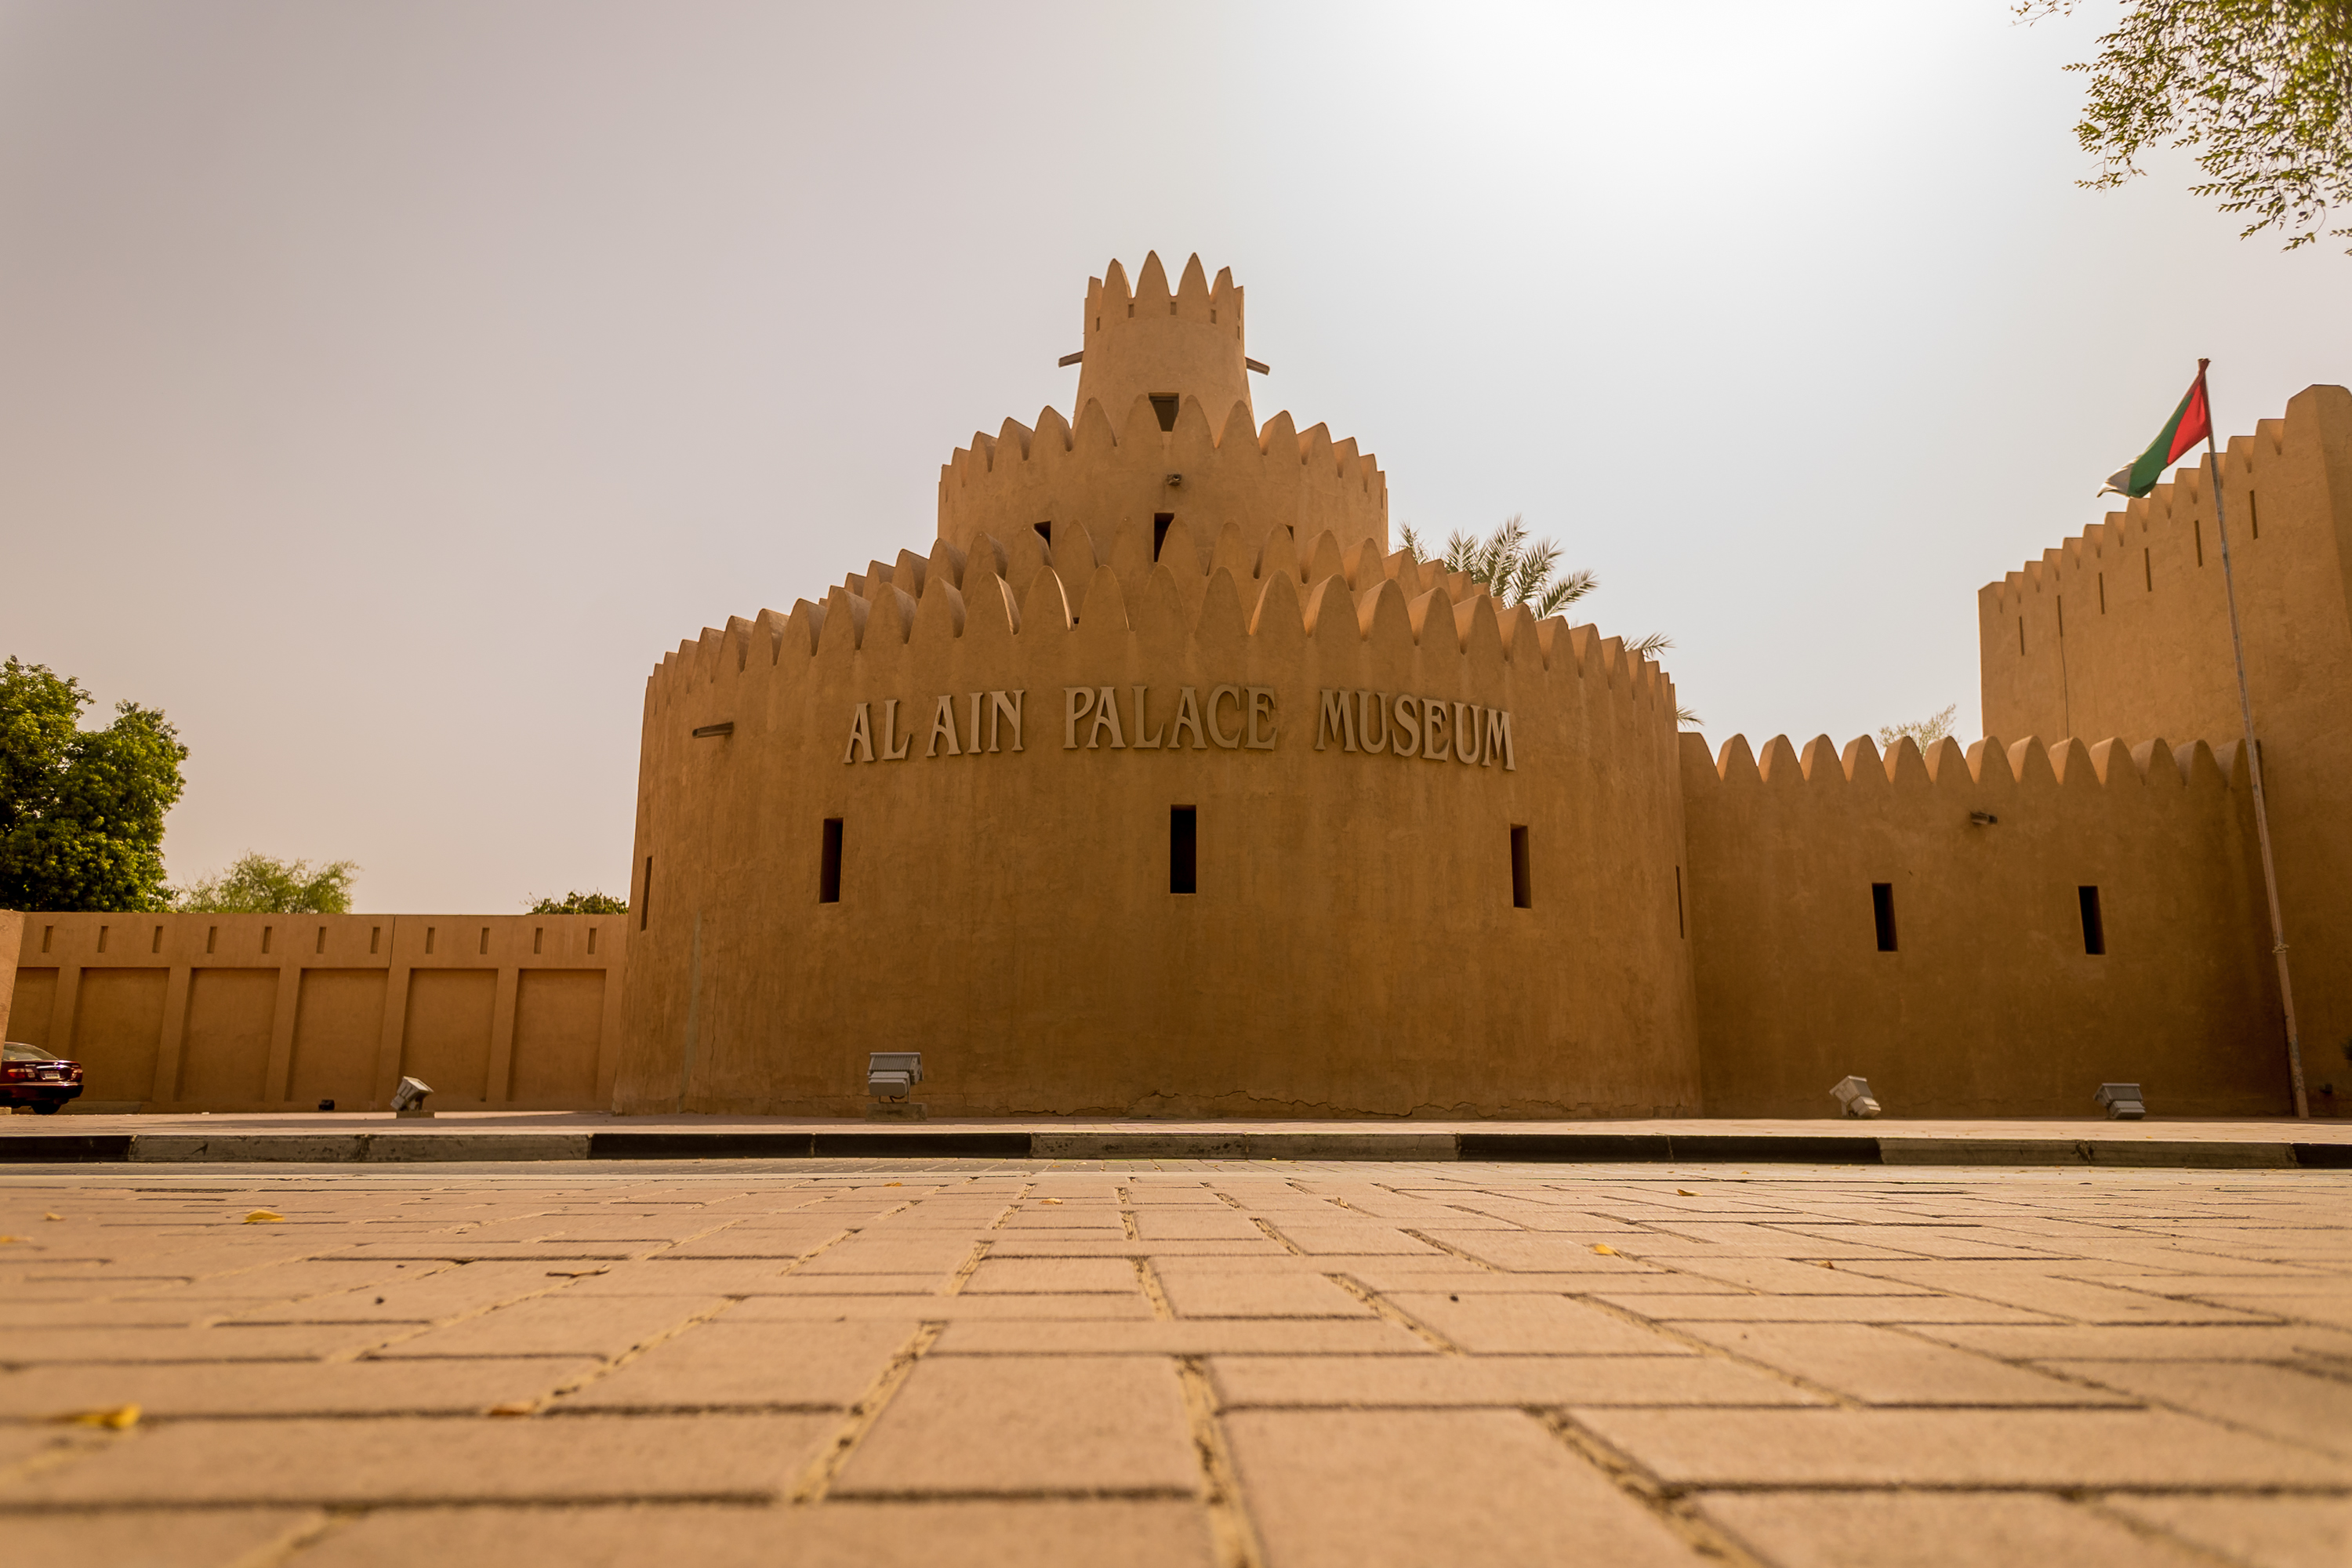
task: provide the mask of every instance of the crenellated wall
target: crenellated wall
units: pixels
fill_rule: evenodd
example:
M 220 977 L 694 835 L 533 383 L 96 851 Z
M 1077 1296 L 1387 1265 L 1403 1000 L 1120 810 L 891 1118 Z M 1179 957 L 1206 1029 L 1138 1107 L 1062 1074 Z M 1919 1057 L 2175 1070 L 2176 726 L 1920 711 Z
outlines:
M 1375 459 L 1318 425 L 1300 432 L 1286 411 L 1258 426 L 1253 412 L 1243 336 L 1243 292 L 1223 270 L 1212 289 L 1195 255 L 1172 295 L 1156 254 L 1148 258 L 1132 295 L 1118 261 L 1089 283 L 1076 425 L 1049 406 L 1032 428 L 1008 418 L 994 437 L 980 431 L 940 470 L 937 533 L 961 550 L 982 533 L 1012 545 L 1017 535 L 1078 525 L 1103 538 L 1168 517 L 1185 524 L 1204 570 L 1213 568 L 1208 551 L 1224 528 L 1235 528 L 1253 563 L 1273 531 L 1287 531 L 1295 545 L 1329 531 L 1344 551 L 1369 540 L 1377 552 L 1388 552 L 1387 485 Z
M 342 1110 L 383 1110 L 400 1077 L 414 1074 L 434 1087 L 434 1109 L 604 1110 L 610 1102 L 627 921 L 620 916 L 276 915 L 37 912 L 22 916 L 19 941 L 0 950 L 14 958 L 15 1005 L 5 1020 L 5 1035 L 81 1060 L 87 1075 L 80 1110 L 106 1106 L 159 1110 L 310 1110 L 326 1098 Z
M 2309 1073 L 2346 1087 L 2346 1044 L 2352 1041 L 2352 391 L 2318 384 L 2293 397 L 2284 416 L 2228 442 L 2221 474 L 2256 737 L 2260 742 L 2298 1012 Z M 2210 464 L 2201 461 L 1979 595 L 1985 726 L 2007 734 L 2188 736 L 2221 749 L 2242 743 L 2243 731 L 2224 595 Z
M 1864 1075 L 1899 1116 L 2085 1116 L 2100 1081 L 2139 1080 L 2165 1116 L 2279 1114 L 2287 1087 L 2242 749 L 2143 744 L 1980 741 L 1966 752 L 1947 738 L 1924 754 L 1907 739 L 1884 758 L 1866 738 L 1838 751 L 1822 736 L 1798 752 L 1781 736 L 1758 760 L 1737 736 L 1713 760 L 1697 735 L 1681 742 L 1696 973 L 1707 1110 L 1714 1115 L 1817 1116 L 1830 1112 L 1829 1087 L 1848 1073 Z M 1883 951 L 1874 883 L 1890 889 L 1893 951 Z M 2096 889 L 2096 933 L 2086 929 L 2084 889 Z
M 1614 639 L 1497 606 L 1483 590 L 1326 532 L 1299 562 L 1286 533 L 1251 554 L 1230 524 L 1205 556 L 1174 531 L 1153 563 L 1146 530 L 1132 523 L 1105 536 L 1029 537 L 935 547 L 783 615 L 733 621 L 667 657 L 647 687 L 625 1057 L 616 1096 L 623 1109 L 857 1113 L 869 1049 L 922 1048 L 933 1114 L 1644 1115 L 1699 1105 L 1687 950 L 1675 906 L 1681 826 L 1671 683 Z M 1197 811 L 1197 892 L 1171 891 L 1171 809 Z M 822 902 L 826 819 L 842 823 L 838 903 Z M 1532 907 L 1515 907 L 1512 828 L 1527 829 Z M 1444 755 L 1422 755 L 1420 712 L 1442 712 Z

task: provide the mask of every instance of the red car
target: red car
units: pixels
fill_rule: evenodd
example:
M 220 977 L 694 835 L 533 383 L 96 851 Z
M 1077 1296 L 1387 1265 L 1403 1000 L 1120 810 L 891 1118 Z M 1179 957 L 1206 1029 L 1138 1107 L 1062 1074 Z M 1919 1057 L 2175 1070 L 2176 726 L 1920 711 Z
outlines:
M 50 1114 L 83 1092 L 83 1069 L 79 1063 L 60 1058 L 42 1047 L 17 1042 L 7 1042 L 0 1047 L 0 1106 L 29 1105 L 37 1114 Z

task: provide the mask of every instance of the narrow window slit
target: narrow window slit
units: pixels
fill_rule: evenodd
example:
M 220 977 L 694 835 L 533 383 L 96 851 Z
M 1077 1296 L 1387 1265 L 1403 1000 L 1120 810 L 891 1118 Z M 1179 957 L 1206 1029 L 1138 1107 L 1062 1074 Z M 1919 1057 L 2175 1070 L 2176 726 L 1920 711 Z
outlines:
M 1171 894 L 1195 894 L 1197 886 L 1197 808 L 1190 805 L 1177 805 L 1171 808 L 1169 889 Z
M 1513 825 L 1509 830 L 1510 853 L 1513 906 L 1517 909 L 1530 909 L 1532 905 L 1528 827 L 1523 825 Z
M 2078 888 L 2078 892 L 2085 955 L 2105 955 L 2105 948 L 2099 888 L 2086 884 Z
M 836 903 L 841 900 L 841 886 L 844 820 L 840 818 L 825 818 L 823 824 L 819 902 Z
M 1897 951 L 1896 930 L 1894 905 L 1894 890 L 1891 883 L 1873 883 L 1872 899 L 1876 934 L 1877 951 L 1889 953 Z

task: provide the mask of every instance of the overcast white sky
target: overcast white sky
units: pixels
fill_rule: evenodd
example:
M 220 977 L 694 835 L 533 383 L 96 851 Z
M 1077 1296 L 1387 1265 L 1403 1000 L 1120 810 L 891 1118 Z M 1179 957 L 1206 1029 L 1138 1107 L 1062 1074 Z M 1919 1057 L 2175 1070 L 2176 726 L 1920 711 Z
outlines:
M 1379 454 L 1399 520 L 1435 535 L 1521 512 L 1601 579 L 1589 609 L 1607 632 L 1671 632 L 1670 668 L 1709 733 L 1844 737 L 1957 702 L 1975 732 L 1975 590 L 2101 514 L 2097 481 L 2147 443 L 2207 354 L 2222 428 L 2242 433 L 2308 383 L 2352 379 L 2352 258 L 2238 238 L 2171 161 L 2119 195 L 2079 191 L 2077 59 L 2116 8 L 2023 29 L 1999 0 L 1772 5 L 783 5 L 0 0 L 0 648 L 168 710 L 194 752 L 165 847 L 175 879 L 216 869 L 244 849 L 360 861 L 360 909 L 500 910 L 569 887 L 625 888 L 643 678 L 667 646 L 932 538 L 938 464 L 974 429 L 1068 404 L 1085 279 L 1113 257 L 1230 265 L 1249 291 L 1262 418 L 1285 406 Z

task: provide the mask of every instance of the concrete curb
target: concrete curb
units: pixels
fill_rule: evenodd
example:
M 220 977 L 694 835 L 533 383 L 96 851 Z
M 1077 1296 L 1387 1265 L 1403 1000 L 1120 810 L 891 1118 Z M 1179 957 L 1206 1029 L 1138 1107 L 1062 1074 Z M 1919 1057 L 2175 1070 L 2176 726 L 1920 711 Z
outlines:
M 407 1130 L 343 1133 L 283 1132 L 26 1133 L 0 1136 L 0 1163 L 406 1163 L 598 1160 L 751 1160 L 944 1158 L 1043 1160 L 1181 1159 L 1617 1163 L 1859 1164 L 2221 1169 L 2352 1169 L 2352 1144 L 2216 1140 L 1980 1139 L 1841 1133 L 1625 1133 L 1361 1131 L 1255 1132 L 1247 1131 L 1063 1131 L 932 1127 L 908 1131 L 864 1129 L 778 1131 L 665 1129 L 529 1132 Z

